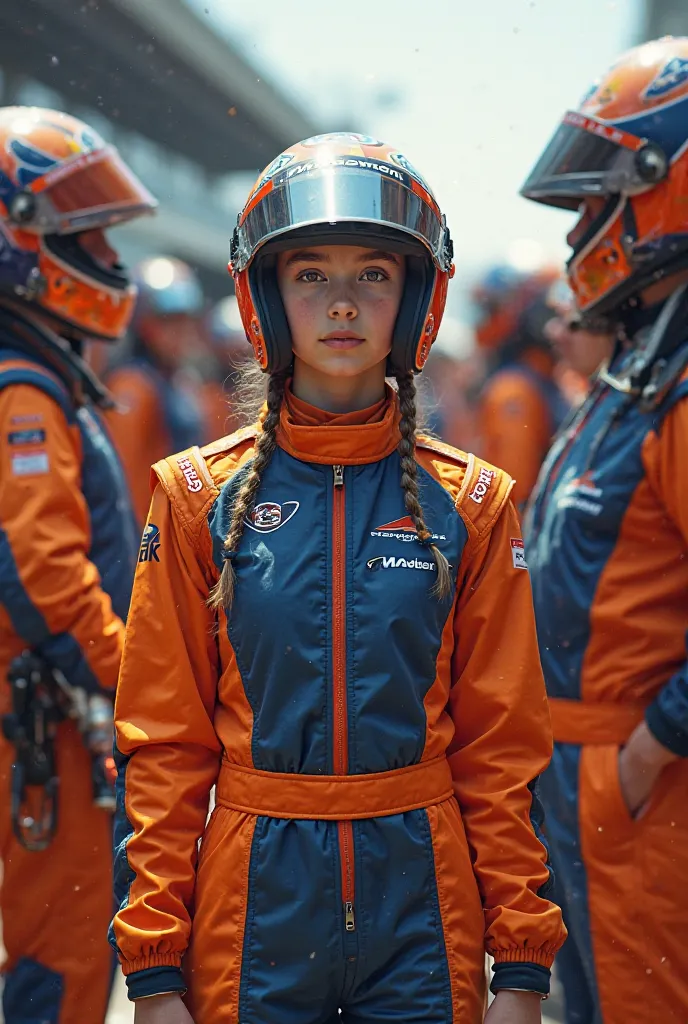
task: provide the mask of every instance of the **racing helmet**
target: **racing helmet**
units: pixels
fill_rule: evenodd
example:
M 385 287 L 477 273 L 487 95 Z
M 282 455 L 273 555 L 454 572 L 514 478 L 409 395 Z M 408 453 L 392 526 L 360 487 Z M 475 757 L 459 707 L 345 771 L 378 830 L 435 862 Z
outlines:
M 331 133 L 307 139 L 282 152 L 259 176 L 240 215 L 231 240 L 230 264 L 243 323 L 259 365 L 266 373 L 288 369 L 293 357 L 289 327 L 277 283 L 276 253 L 299 245 L 336 244 L 381 248 L 406 256 L 406 274 L 404 291 L 393 335 L 388 373 L 421 372 L 441 323 L 449 280 L 453 275 L 453 248 L 446 222 L 427 183 L 401 151 L 363 134 Z
M 576 111 L 568 111 L 520 191 L 526 198 L 558 208 L 576 210 L 591 196 L 602 200 L 601 209 L 575 244 L 567 267 L 580 313 L 607 316 L 658 279 L 688 266 L 688 89 L 688 38 L 667 37 L 641 45 L 625 53 L 589 91 Z
M 157 203 L 112 147 L 84 122 L 58 111 L 32 107 L 0 107 L 0 292 L 45 310 L 75 336 L 114 341 L 124 333 L 133 312 L 136 290 L 121 266 L 105 267 L 80 244 L 81 233 L 104 228 L 153 212 Z
M 187 263 L 175 257 L 158 255 L 141 260 L 133 269 L 132 278 L 138 292 L 133 326 L 135 331 L 142 320 L 148 317 L 161 317 L 177 315 L 199 316 L 204 309 L 204 297 L 201 284 L 194 270 Z

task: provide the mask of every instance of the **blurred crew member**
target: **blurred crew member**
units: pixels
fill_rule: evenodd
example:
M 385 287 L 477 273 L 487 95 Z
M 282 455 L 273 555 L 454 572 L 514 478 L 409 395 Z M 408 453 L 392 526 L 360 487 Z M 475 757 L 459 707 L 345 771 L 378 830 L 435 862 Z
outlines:
M 481 438 L 481 454 L 488 461 L 504 467 L 515 479 L 514 500 L 518 508 L 523 507 L 535 483 L 541 465 L 556 430 L 566 413 L 568 406 L 554 378 L 556 359 L 543 328 L 553 313 L 548 303 L 548 294 L 555 278 L 552 273 L 544 272 L 523 276 L 505 266 L 491 271 L 474 291 L 472 297 L 480 315 L 475 337 L 491 362 L 479 402 L 479 431 Z
M 205 320 L 203 333 L 208 345 L 208 351 L 200 394 L 206 421 L 205 432 L 208 439 L 231 433 L 240 426 L 235 393 L 238 376 L 238 370 L 243 362 L 248 362 L 251 352 L 241 318 L 236 297 L 232 295 L 223 299 L 211 308 Z
M 138 297 L 132 329 L 133 349 L 131 356 L 108 375 L 107 383 L 121 410 L 109 416 L 109 425 L 127 476 L 138 521 L 141 525 L 145 521 L 150 501 L 148 475 L 150 466 L 171 452 L 206 441 L 203 412 L 197 391 L 184 377 L 185 364 L 194 360 L 199 350 L 200 319 L 203 309 L 203 293 L 196 275 L 188 265 L 175 258 L 158 256 L 144 260 L 134 268 L 133 277 L 138 287 Z
M 666 38 L 631 50 L 590 90 L 577 111 L 567 113 L 521 191 L 527 198 L 580 213 L 570 235 L 569 277 L 583 320 L 607 318 L 609 330 L 624 332 L 587 398 L 548 456 L 529 515 L 530 560 L 542 660 L 548 687 L 556 743 L 552 764 L 543 781 L 549 835 L 570 935 L 558 963 L 565 987 L 567 1021 L 621 1024 L 688 1021 L 688 668 L 686 662 L 686 612 L 688 605 L 688 210 L 688 39 Z
M 90 757 L 71 719 L 57 724 L 52 792 L 60 781 L 56 805 L 41 785 L 21 786 L 20 738 L 9 712 L 18 709 L 7 681 L 10 662 L 29 648 L 50 674 L 59 670 L 67 685 L 91 694 L 115 690 L 138 543 L 123 473 L 99 416 L 108 403 L 107 392 L 80 355 L 85 337 L 113 341 L 125 331 L 134 307 L 135 290 L 104 234 L 105 227 L 151 212 L 156 203 L 111 147 L 83 122 L 51 110 L 15 107 L 0 110 L 0 603 L 0 708 L 4 735 L 0 735 L 0 856 L 4 873 L 0 903 L 6 951 L 3 1000 L 4 1023 L 103 1024 L 111 980 L 111 959 L 104 936 L 112 906 L 111 815 L 94 803 Z M 50 805 L 60 812 L 48 831 L 42 834 Z M 37 752 L 45 751 L 45 738 L 38 735 Z

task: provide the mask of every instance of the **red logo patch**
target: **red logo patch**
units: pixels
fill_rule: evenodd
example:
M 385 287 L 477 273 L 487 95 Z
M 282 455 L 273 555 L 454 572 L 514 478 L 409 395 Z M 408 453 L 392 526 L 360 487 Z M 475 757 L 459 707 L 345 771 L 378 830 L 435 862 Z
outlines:
M 416 532 L 416 528 L 411 517 L 406 515 L 405 517 L 377 527 L 375 531 L 404 532 Z

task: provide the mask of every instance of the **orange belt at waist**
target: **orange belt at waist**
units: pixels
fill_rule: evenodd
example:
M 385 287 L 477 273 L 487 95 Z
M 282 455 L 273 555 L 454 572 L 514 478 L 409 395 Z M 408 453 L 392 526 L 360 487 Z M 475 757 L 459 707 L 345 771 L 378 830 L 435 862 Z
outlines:
M 269 772 L 229 763 L 223 759 L 216 790 L 216 803 L 237 810 L 275 818 L 335 820 L 351 820 L 387 816 L 439 804 L 454 795 L 450 768 L 445 756 L 425 762 L 381 773 L 358 775 L 326 776 Z
M 586 745 L 624 744 L 638 724 L 643 720 L 646 707 L 640 704 L 626 704 L 610 702 L 588 702 L 558 698 L 549 698 L 549 704 L 554 740 L 558 742 Z

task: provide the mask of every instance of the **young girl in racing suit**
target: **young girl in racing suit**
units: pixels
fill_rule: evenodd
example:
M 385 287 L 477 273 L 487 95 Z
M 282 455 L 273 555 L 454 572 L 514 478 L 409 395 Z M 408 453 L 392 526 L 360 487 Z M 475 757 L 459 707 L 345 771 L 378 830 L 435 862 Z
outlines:
M 485 1014 L 484 953 L 495 957 L 489 1024 L 535 1024 L 549 985 L 549 967 L 565 935 L 558 908 L 547 900 L 550 876 L 535 783 L 550 757 L 551 737 L 532 616 L 529 580 L 508 476 L 433 439 L 417 436 L 414 373 L 421 370 L 441 320 L 452 263 L 450 236 L 433 196 L 405 156 L 364 136 L 340 134 L 310 139 L 278 157 L 258 181 L 241 216 L 232 243 L 232 266 L 244 325 L 269 386 L 260 422 L 199 450 L 189 449 L 154 466 L 156 484 L 134 590 L 116 709 L 120 806 L 116 833 L 118 910 L 111 930 L 140 1024 L 325 1024 L 384 1021 L 479 1022 Z M 208 797 L 215 784 L 217 805 L 206 825 Z

